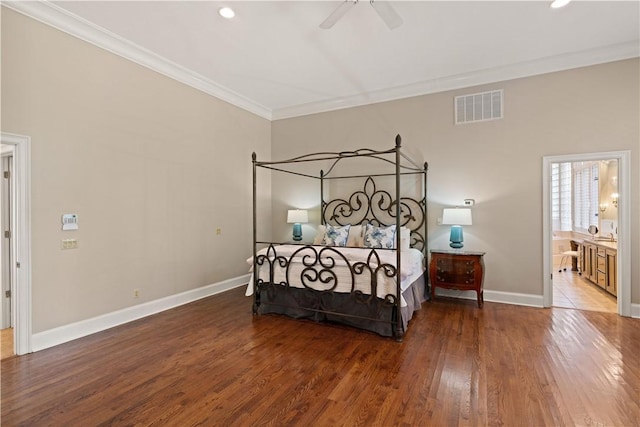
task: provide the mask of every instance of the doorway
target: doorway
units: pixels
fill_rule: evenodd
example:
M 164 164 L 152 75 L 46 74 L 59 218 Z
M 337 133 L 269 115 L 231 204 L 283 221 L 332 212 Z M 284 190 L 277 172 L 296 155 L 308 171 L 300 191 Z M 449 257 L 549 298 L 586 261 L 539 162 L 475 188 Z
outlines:
M 14 355 L 13 337 L 12 294 L 15 284 L 14 275 L 14 246 L 13 242 L 14 214 L 14 205 L 15 193 L 13 183 L 13 161 L 14 145 L 1 144 L 1 174 L 0 229 L 2 241 L 0 252 L 2 256 L 0 300 L 0 332 L 2 343 L 1 360 Z
M 559 298 L 563 289 L 554 286 L 568 279 L 568 276 L 562 277 L 565 271 L 564 266 L 560 269 L 554 267 L 554 255 L 559 252 L 553 248 L 557 242 L 558 232 L 554 237 L 554 211 L 558 208 L 553 206 L 554 201 L 551 174 L 553 169 L 557 169 L 556 165 L 570 163 L 588 163 L 592 165 L 602 165 L 606 162 L 614 162 L 616 166 L 615 171 L 606 177 L 616 183 L 617 192 L 612 192 L 608 186 L 601 202 L 593 208 L 590 214 L 593 218 L 584 220 L 580 227 L 587 229 L 589 222 L 596 222 L 606 228 L 601 234 L 593 228 L 591 239 L 587 233 L 583 242 L 593 243 L 598 247 L 615 244 L 604 241 L 610 240 L 610 231 L 615 240 L 616 256 L 610 259 L 605 257 L 604 248 L 602 252 L 602 272 L 606 271 L 605 264 L 615 277 L 617 298 L 614 311 L 623 316 L 631 316 L 630 249 L 630 186 L 630 151 L 596 153 L 543 157 L 543 276 L 544 280 L 543 295 L 543 303 L 546 308 L 554 305 L 554 291 L 558 289 Z M 585 252 L 586 244 L 579 247 L 569 247 L 565 246 L 565 250 L 578 249 L 582 251 L 575 260 L 582 268 L 592 266 L 595 270 L 598 265 L 600 252 L 596 251 L 592 253 Z M 600 184 L 598 172 L 594 172 L 596 180 L 592 174 L 587 180 L 597 189 Z M 603 276 L 594 274 L 592 281 L 598 286 L 598 279 L 605 280 Z M 614 206 L 610 206 L 615 193 L 615 220 L 611 219 Z M 612 208 L 605 221 L 603 209 Z M 617 225 L 617 240 L 611 231 Z M 571 258 L 570 263 L 573 268 L 574 262 Z M 584 277 L 576 278 L 582 282 Z M 597 221 L 592 221 L 595 214 Z M 605 282 L 599 285 L 604 288 Z
M 617 189 L 618 167 L 616 158 L 609 160 L 551 163 L 551 210 L 553 269 L 552 275 L 553 287 L 552 303 L 554 307 L 571 308 L 584 310 L 617 313 L 616 267 L 613 262 L 616 256 L 618 223 L 617 208 L 618 187 Z
M 9 293 L 10 299 L 10 317 L 9 322 L 13 329 L 12 339 L 15 354 L 20 355 L 31 352 L 31 252 L 30 201 L 30 137 L 5 133 L 0 133 L 0 141 L 3 153 L 11 153 L 11 185 L 2 187 L 3 192 L 9 192 L 11 206 L 9 210 L 10 234 L 10 247 L 6 249 L 6 245 L 0 245 L 2 258 L 0 265 L 0 271 L 3 277 L 10 277 Z M 2 320 L 4 325 L 5 310 L 3 306 Z M 5 294 L 3 290 L 2 294 L 3 300 Z M 4 233 L 3 229 L 2 234 L 5 241 Z M 7 334 L 2 334 L 4 339 Z M 2 200 L 3 206 L 6 201 Z

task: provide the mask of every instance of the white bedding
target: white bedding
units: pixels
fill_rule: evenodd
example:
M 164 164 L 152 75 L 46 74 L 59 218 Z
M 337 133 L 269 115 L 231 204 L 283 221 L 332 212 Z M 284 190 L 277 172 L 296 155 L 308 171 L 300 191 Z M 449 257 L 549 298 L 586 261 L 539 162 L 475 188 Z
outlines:
M 349 293 L 353 290 L 359 290 L 366 294 L 371 294 L 371 276 L 366 268 L 364 274 L 356 274 L 353 282 L 350 270 L 343 258 L 335 252 L 343 255 L 352 267 L 357 261 L 366 263 L 372 249 L 368 248 L 360 248 L 313 246 L 316 252 L 321 252 L 321 261 L 332 264 L 330 257 L 336 262 L 333 268 L 326 268 L 334 273 L 337 278 L 337 286 L 335 279 L 325 283 L 319 280 L 315 281 L 305 280 L 306 287 L 321 291 L 332 289 L 336 292 Z M 298 245 L 282 245 L 274 247 L 278 257 L 283 257 L 288 259 L 297 251 L 294 258 L 290 261 L 289 274 L 289 285 L 298 288 L 303 288 L 300 277 L 305 266 L 303 262 L 306 256 L 307 263 L 312 262 L 316 257 L 312 248 Z M 422 252 L 416 249 L 409 249 L 401 251 L 401 293 L 424 273 Z M 379 298 L 383 298 L 387 295 L 396 295 L 396 276 L 388 277 L 379 270 L 376 293 Z M 391 250 L 375 250 L 382 264 L 396 265 L 396 252 Z M 274 283 L 286 282 L 286 268 L 281 268 L 276 261 L 274 267 Z M 260 278 L 268 282 L 268 261 L 258 267 Z M 245 292 L 247 296 L 253 295 L 253 274 Z M 316 262 L 311 268 L 317 272 L 323 271 L 323 266 Z M 374 256 L 369 266 L 374 270 L 377 265 L 377 261 Z M 258 252 L 258 256 L 267 254 L 267 248 Z M 246 262 L 253 266 L 253 258 L 249 258 Z M 324 272 L 321 277 L 330 277 L 330 273 Z M 407 305 L 401 295 L 401 306 Z M 268 255 L 273 258 L 272 254 Z

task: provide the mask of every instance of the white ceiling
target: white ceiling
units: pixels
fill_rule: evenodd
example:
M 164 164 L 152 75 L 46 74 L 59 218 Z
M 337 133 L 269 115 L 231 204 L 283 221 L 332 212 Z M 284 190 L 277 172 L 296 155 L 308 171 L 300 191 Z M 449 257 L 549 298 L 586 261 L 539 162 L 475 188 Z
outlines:
M 548 1 L 391 1 L 392 6 L 405 22 L 398 28 L 390 31 L 366 0 L 359 2 L 330 30 L 319 29 L 319 25 L 342 1 L 132 1 L 2 2 L 13 8 L 201 89 L 269 119 L 275 119 L 417 95 L 587 65 L 640 56 L 640 1 L 574 1 L 563 9 L 551 9 Z M 227 5 L 235 9 L 236 17 L 230 20 L 221 19 L 216 10 Z

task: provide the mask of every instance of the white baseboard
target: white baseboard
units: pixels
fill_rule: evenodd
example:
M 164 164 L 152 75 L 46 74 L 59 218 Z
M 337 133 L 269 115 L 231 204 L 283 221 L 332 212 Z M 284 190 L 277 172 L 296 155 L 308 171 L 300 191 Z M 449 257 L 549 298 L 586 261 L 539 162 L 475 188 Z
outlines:
M 484 290 L 484 301 L 491 302 L 504 303 L 525 306 L 538 307 L 543 308 L 543 297 L 540 295 L 536 295 L 505 292 Z M 464 299 L 475 300 L 477 299 L 475 291 L 462 291 L 437 288 L 436 291 L 436 295 Z M 631 312 L 630 316 L 633 318 L 640 318 L 640 304 L 631 304 Z
M 542 295 L 538 295 L 484 290 L 483 297 L 485 302 L 492 302 L 535 307 L 543 308 L 543 299 Z M 477 300 L 477 296 L 475 291 L 465 291 L 455 290 L 436 288 L 436 295 L 464 299 Z
M 33 334 L 32 339 L 32 351 L 38 351 L 92 334 L 163 311 L 213 295 L 247 284 L 251 275 L 245 275 L 177 294 L 158 299 L 92 318 Z
M 37 333 L 32 336 L 32 351 L 38 351 L 114 327 L 132 321 L 238 287 L 248 283 L 251 275 L 244 275 L 224 281 L 145 303 L 89 319 Z M 543 307 L 543 299 L 541 295 L 536 295 L 484 290 L 484 301 L 535 307 Z M 465 299 L 476 300 L 476 293 L 472 291 L 462 291 L 437 288 L 435 295 Z M 640 319 L 640 304 L 631 304 L 631 317 Z

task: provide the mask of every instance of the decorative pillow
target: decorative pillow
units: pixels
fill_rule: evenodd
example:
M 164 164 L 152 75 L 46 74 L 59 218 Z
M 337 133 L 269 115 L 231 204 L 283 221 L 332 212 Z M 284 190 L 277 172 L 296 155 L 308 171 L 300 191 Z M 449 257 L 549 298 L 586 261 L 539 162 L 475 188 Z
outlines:
M 396 225 L 392 225 L 385 227 L 377 227 L 367 223 L 364 238 L 364 247 L 375 248 L 386 248 L 391 249 L 395 247 L 395 235 Z
M 351 225 L 347 225 L 340 227 L 335 227 L 331 225 L 326 225 L 326 229 L 322 243 L 323 245 L 332 246 L 344 246 L 346 245 L 349 232 Z
M 360 225 L 351 225 L 347 241 L 346 246 L 353 247 L 364 247 L 363 235 L 364 227 Z
M 400 234 L 400 241 L 401 251 L 405 251 L 409 249 L 411 244 L 411 231 L 409 228 L 405 227 L 401 227 Z M 395 238 L 394 241 L 395 243 Z
M 313 245 L 322 245 L 323 243 L 324 236 L 326 231 L 326 226 L 324 225 L 319 225 L 313 242 Z

